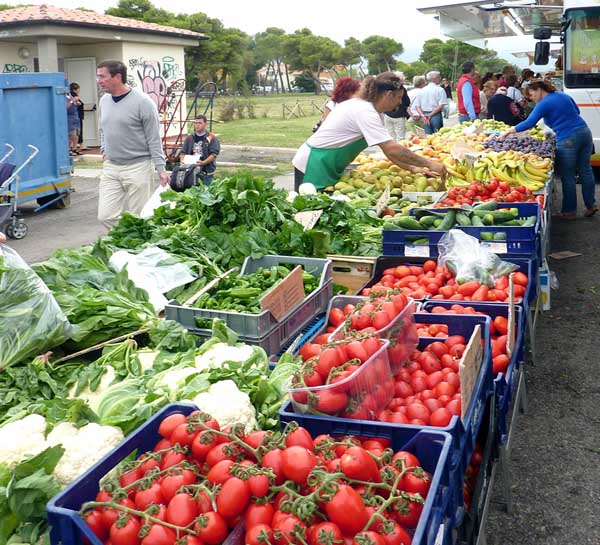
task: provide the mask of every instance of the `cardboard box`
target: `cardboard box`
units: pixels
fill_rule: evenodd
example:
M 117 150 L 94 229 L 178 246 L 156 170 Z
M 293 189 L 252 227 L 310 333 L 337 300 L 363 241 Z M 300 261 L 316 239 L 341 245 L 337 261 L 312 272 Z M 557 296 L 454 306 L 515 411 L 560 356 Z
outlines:
M 539 273 L 540 291 L 540 295 L 542 303 L 542 309 L 546 311 L 551 309 L 551 297 L 550 276 L 550 272 L 547 261 L 544 260 L 543 264 L 540 268 Z

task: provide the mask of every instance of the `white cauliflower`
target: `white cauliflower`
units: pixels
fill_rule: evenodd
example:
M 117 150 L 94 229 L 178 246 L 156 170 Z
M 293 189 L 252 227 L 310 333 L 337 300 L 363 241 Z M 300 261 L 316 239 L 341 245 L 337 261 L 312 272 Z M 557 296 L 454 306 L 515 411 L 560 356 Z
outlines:
M 12 422 L 0 427 L 0 464 L 5 464 L 12 468 L 24 460 L 38 454 L 47 448 L 46 438 L 45 440 L 46 421 L 43 416 L 35 414 L 31 414 L 19 420 Z
M 199 394 L 191 401 L 200 409 L 215 418 L 222 428 L 223 427 L 239 423 L 243 424 L 246 433 L 253 431 L 257 426 L 255 409 L 250 400 L 248 394 L 241 392 L 233 381 L 229 380 L 224 380 L 211 385 L 208 391 Z
M 222 342 L 212 345 L 206 352 L 195 357 L 195 369 L 202 370 L 222 367 L 224 362 L 229 361 L 243 362 L 250 358 L 254 352 L 253 346 L 244 344 L 232 345 Z
M 74 385 L 69 393 L 68 397 L 72 399 L 75 398 L 85 401 L 91 409 L 95 412 L 97 411 L 105 390 L 109 387 L 116 377 L 116 373 L 114 369 L 111 365 L 107 365 L 105 373 L 103 374 L 98 387 L 96 391 L 92 391 L 88 388 L 84 389 L 77 397 L 75 394 L 76 385 Z
M 123 433 L 119 428 L 108 426 L 102 426 L 91 422 L 79 429 L 69 423 L 59 423 L 47 436 L 48 447 L 60 444 L 64 447 L 65 452 L 54 470 L 54 475 L 58 482 L 64 486 L 68 485 L 115 447 L 123 440 Z

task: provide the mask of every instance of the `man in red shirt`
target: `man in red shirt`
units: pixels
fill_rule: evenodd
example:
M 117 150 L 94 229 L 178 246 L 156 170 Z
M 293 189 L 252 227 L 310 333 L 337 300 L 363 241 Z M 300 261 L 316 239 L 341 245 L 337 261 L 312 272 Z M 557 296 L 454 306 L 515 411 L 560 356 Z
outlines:
M 467 121 L 472 121 L 478 118 L 481 109 L 480 105 L 479 90 L 473 78 L 475 71 L 475 64 L 471 61 L 467 61 L 462 66 L 462 75 L 458 82 L 457 89 L 458 111 L 458 119 L 460 123 Z

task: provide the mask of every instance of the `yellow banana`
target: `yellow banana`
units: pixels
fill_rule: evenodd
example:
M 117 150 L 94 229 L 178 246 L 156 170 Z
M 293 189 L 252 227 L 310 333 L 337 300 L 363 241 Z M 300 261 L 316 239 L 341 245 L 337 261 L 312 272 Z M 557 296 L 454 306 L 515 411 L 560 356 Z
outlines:
M 527 161 L 526 161 L 523 166 L 528 173 L 533 176 L 545 179 L 548 177 L 548 169 L 536 168 L 531 162 Z
M 510 184 L 510 183 L 514 183 L 514 180 L 505 172 L 504 171 L 494 167 L 490 168 L 490 175 L 500 180 Z

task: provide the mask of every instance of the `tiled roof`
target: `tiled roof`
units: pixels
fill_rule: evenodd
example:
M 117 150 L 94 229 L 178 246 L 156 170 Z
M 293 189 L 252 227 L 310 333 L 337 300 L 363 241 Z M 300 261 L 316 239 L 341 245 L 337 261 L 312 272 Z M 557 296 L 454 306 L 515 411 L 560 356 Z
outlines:
M 124 30 L 141 31 L 168 34 L 198 39 L 207 38 L 202 34 L 180 28 L 165 26 L 153 23 L 101 14 L 96 12 L 61 8 L 43 4 L 34 6 L 24 6 L 0 11 L 0 26 L 8 24 L 49 23 L 54 23 L 103 27 L 120 28 Z

